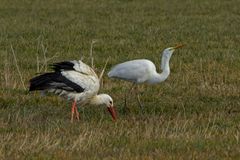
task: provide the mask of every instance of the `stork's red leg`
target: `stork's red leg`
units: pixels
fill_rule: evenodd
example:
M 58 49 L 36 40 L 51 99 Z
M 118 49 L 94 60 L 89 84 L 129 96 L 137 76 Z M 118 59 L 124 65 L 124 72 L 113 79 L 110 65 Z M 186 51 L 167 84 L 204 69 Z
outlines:
M 75 111 L 76 106 L 76 102 L 75 99 L 72 105 L 71 114 L 71 122 L 73 122 L 73 118 Z
M 75 104 L 75 111 L 77 120 L 79 120 L 79 114 L 77 106 Z

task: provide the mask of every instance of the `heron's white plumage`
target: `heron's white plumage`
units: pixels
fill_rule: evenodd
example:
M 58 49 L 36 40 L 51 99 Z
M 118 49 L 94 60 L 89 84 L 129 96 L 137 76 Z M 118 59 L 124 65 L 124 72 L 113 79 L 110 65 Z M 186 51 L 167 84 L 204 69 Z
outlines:
M 157 73 L 155 65 L 149 60 L 145 59 L 141 59 L 133 60 L 118 64 L 112 68 L 108 74 L 109 77 L 112 78 L 120 79 L 124 80 L 129 81 L 135 84 L 144 83 L 153 84 L 162 82 L 167 79 L 170 73 L 169 61 L 175 49 L 182 47 L 184 45 L 178 45 L 174 47 L 167 48 L 163 51 L 161 63 L 161 67 L 162 71 L 161 73 Z M 125 106 L 126 104 L 126 100 L 127 94 L 125 94 Z M 141 104 L 138 95 L 138 101 L 141 107 Z M 131 88 L 130 91 L 131 93 Z
M 111 70 L 108 74 L 109 77 L 113 78 L 117 78 L 132 82 L 137 83 L 143 83 L 150 79 L 148 78 L 154 76 L 157 72 L 156 73 L 156 68 L 154 64 L 149 60 L 145 59 L 138 59 L 136 60 L 128 61 L 117 65 L 111 69 Z
M 146 83 L 144 82 L 151 84 L 158 83 L 163 81 L 166 80 L 170 73 L 169 61 L 170 61 L 171 56 L 174 51 L 174 47 L 169 47 L 171 48 L 168 48 L 163 51 L 161 67 L 162 71 L 162 73 L 157 73 L 155 65 L 150 60 L 144 59 L 140 59 L 128 61 L 120 64 L 118 64 L 112 68 L 108 75 L 110 78 L 114 78 L 121 79 L 135 83 Z

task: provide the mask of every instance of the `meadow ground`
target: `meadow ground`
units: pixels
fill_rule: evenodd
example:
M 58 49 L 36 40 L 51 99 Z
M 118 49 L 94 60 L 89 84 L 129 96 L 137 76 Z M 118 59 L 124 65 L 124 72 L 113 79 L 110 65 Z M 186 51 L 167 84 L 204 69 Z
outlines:
M 141 0 L 137 1 L 117 0 L 73 0 L 69 1 L 61 0 L 37 1 L 0 0 L 0 135 L 0 159 L 240 159 L 240 70 L 240 33 L 239 29 L 240 19 L 240 1 L 232 0 L 188 0 L 184 1 L 176 0 L 169 1 L 157 0 Z M 160 65 L 160 54 L 164 48 L 180 43 L 188 44 L 185 47 L 175 52 L 171 60 L 171 74 L 168 80 L 161 84 L 153 86 L 141 85 L 141 98 L 145 105 L 144 114 L 139 111 L 134 95 L 129 98 L 130 113 L 125 113 L 123 109 L 123 99 L 125 90 L 131 85 L 121 81 L 108 79 L 105 73 L 103 87 L 100 92 L 108 93 L 114 98 L 114 102 L 118 112 L 118 122 L 113 123 L 104 106 L 100 107 L 87 106 L 81 109 L 81 122 L 70 123 L 70 102 L 55 96 L 42 96 L 38 93 L 27 93 L 28 80 L 38 72 L 45 72 L 47 64 L 64 60 L 82 59 L 90 65 L 89 53 L 92 40 L 96 40 L 93 51 L 96 71 L 99 73 L 107 57 L 111 57 L 107 66 L 107 72 L 114 64 L 136 58 L 147 58 L 151 60 L 158 66 Z M 18 67 L 16 67 L 14 55 L 17 61 Z

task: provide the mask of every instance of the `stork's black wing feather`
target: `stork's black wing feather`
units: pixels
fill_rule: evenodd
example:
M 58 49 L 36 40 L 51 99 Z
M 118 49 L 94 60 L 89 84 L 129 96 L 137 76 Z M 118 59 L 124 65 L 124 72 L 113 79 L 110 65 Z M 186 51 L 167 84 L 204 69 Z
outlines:
M 29 91 L 38 90 L 55 89 L 60 89 L 72 92 L 76 92 L 80 93 L 84 91 L 84 88 L 83 88 L 77 84 L 71 81 L 61 74 L 61 72 L 53 72 L 51 73 L 46 73 L 33 78 L 30 80 L 30 84 Z M 62 66 L 66 67 L 68 65 L 64 65 L 64 63 L 59 63 L 62 68 Z M 61 68 L 57 68 L 57 70 L 59 69 Z
M 74 68 L 74 63 L 73 63 L 70 61 L 62 61 L 64 62 L 55 63 L 51 65 L 53 70 L 57 72 L 63 70 L 74 70 L 73 66 Z

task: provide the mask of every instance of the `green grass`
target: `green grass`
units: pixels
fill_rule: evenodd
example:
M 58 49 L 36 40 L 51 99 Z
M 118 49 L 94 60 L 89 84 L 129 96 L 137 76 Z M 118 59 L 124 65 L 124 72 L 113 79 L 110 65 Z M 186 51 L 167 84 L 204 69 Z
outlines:
M 138 1 L 112 0 L 66 0 L 34 1 L 0 0 L 0 124 L 0 159 L 240 159 L 240 74 L 239 70 L 240 66 L 240 34 L 239 30 L 240 14 L 240 2 L 233 0 L 188 0 L 184 1 L 174 0 L 170 2 L 161 0 Z M 137 58 L 147 58 L 153 61 L 159 69 L 160 61 L 160 54 L 163 49 L 179 43 L 187 44 L 184 48 L 177 50 L 171 60 L 171 74 L 166 82 L 154 86 L 140 85 L 141 98 L 144 103 L 144 114 L 141 113 L 134 96 L 129 97 L 130 113 L 124 112 L 123 105 L 124 91 L 130 87 L 130 83 L 109 79 L 104 75 L 104 84 L 100 92 L 111 94 L 118 112 L 118 119 L 116 123 L 112 122 L 104 106 L 100 107 L 88 106 L 81 108 L 81 122 L 70 123 L 70 102 L 52 95 L 42 97 L 39 93 L 27 93 L 22 84 L 14 62 L 11 45 L 15 53 L 24 84 L 27 88 L 29 79 L 37 73 L 37 55 L 41 64 L 39 71 L 43 72 L 46 68 L 41 68 L 44 59 L 43 52 L 49 58 L 54 57 L 48 63 L 64 60 L 82 59 L 90 65 L 89 53 L 92 40 L 98 40 L 94 45 L 95 70 L 99 73 L 104 65 L 107 56 L 111 58 L 107 66 L 107 72 L 114 64 Z

